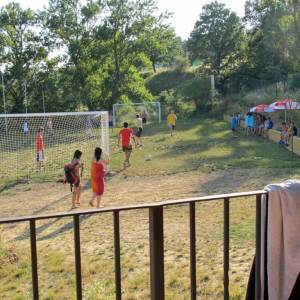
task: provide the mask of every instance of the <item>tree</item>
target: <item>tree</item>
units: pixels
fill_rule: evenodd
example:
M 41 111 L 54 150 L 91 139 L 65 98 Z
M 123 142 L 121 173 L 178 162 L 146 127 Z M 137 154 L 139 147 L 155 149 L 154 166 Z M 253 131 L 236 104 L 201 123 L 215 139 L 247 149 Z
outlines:
M 253 77 L 264 79 L 271 81 L 280 81 L 286 78 L 290 68 L 292 67 L 291 62 L 292 62 L 291 57 L 293 57 L 293 50 L 295 41 L 293 38 L 294 34 L 291 30 L 291 19 L 288 10 L 288 6 L 286 1 L 269 1 L 247 0 L 245 8 L 245 21 L 250 23 L 252 26 L 248 33 L 248 46 L 247 55 L 248 59 L 247 66 Z
M 172 65 L 176 56 L 183 55 L 182 42 L 180 38 L 176 36 L 175 32 L 173 27 L 165 23 L 171 15 L 169 14 L 163 14 L 158 17 L 153 16 L 149 18 L 149 23 L 148 30 L 139 38 L 140 49 L 145 52 L 150 59 L 153 71 L 155 73 L 157 64 L 164 64 L 168 66 Z
M 195 77 L 186 81 L 178 87 L 177 92 L 178 95 L 184 99 L 184 101 L 193 101 L 195 105 L 197 114 L 198 113 L 203 112 L 210 110 L 212 105 L 211 100 L 211 85 L 210 78 L 201 77 L 199 76 L 195 76 Z
M 98 1 L 89 1 L 86 5 L 82 5 L 80 0 L 49 0 L 49 8 L 41 14 L 44 21 L 44 29 L 49 33 L 53 49 L 60 49 L 65 51 L 62 60 L 64 67 L 64 73 L 68 75 L 70 81 L 68 93 L 73 95 L 74 106 L 83 104 L 86 105 L 85 83 L 94 62 L 91 59 L 91 49 L 95 36 L 95 28 L 97 20 L 101 13 L 101 7 Z
M 15 112 L 25 112 L 25 102 L 24 104 L 25 95 L 24 90 L 26 85 L 29 98 L 36 84 L 37 76 L 41 64 L 47 55 L 47 51 L 43 44 L 38 32 L 39 26 L 37 15 L 30 9 L 23 10 L 18 3 L 11 3 L 1 9 L 0 14 L 0 41 L 3 50 L 0 55 L 0 63 L 5 66 L 6 89 L 8 98 L 9 110 Z
M 192 60 L 199 59 L 203 61 L 203 68 L 206 69 L 206 73 L 210 73 L 218 76 L 228 68 L 232 68 L 237 64 L 243 39 L 243 27 L 239 18 L 235 13 L 226 8 L 224 4 L 216 2 L 204 6 L 203 11 L 200 15 L 199 19 L 195 24 L 194 28 L 187 43 L 187 48 Z
M 109 76 L 108 83 L 111 88 L 111 106 L 118 101 L 143 100 L 149 100 L 152 98 L 150 93 L 145 88 L 144 81 L 139 71 L 144 66 L 148 64 L 149 58 L 141 53 L 138 43 L 139 37 L 149 29 L 149 20 L 156 9 L 154 1 L 144 0 L 125 0 L 121 1 L 117 0 L 108 0 L 104 2 L 104 8 L 108 16 L 104 19 L 104 24 L 99 26 L 98 31 L 104 34 L 105 41 L 111 55 L 107 58 L 111 61 L 110 67 L 107 71 Z

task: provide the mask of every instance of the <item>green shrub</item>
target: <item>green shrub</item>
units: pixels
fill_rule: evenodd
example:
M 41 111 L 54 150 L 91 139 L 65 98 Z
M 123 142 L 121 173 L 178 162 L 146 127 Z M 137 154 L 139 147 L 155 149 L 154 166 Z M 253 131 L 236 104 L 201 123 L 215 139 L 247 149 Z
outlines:
M 194 78 L 195 75 L 191 72 L 182 72 L 178 70 L 167 70 L 169 71 L 164 71 L 160 73 L 155 74 L 147 79 L 146 82 L 146 86 L 148 90 L 152 93 L 152 95 L 156 96 L 160 95 L 163 91 L 175 90 L 178 86 L 184 82 L 189 79 Z
M 296 73 L 298 74 L 293 74 L 291 77 L 291 87 L 294 88 L 300 88 L 300 73 Z

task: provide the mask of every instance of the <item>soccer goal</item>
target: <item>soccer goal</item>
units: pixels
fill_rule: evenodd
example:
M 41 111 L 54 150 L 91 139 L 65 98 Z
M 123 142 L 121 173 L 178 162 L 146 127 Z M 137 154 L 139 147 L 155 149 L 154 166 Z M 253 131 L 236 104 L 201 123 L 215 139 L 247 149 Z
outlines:
M 142 118 L 146 119 L 146 122 L 149 123 L 161 122 L 161 107 L 160 102 L 145 102 L 141 103 L 118 103 L 113 105 L 113 122 L 114 126 L 122 126 L 123 122 L 131 123 L 135 118 L 136 114 L 139 114 Z
M 109 156 L 109 137 L 108 112 L 102 111 L 96 111 L 94 112 L 76 112 L 20 114 L 0 114 L 0 175 L 4 180 L 11 181 L 21 178 L 44 177 L 52 178 L 55 180 L 61 178 L 63 174 L 63 168 L 65 164 L 71 161 L 74 151 L 78 149 L 83 152 L 82 159 L 84 166 L 84 176 L 88 177 L 94 148 L 100 146 L 105 154 Z M 42 138 L 37 137 L 41 132 Z M 43 152 L 40 148 L 44 148 Z

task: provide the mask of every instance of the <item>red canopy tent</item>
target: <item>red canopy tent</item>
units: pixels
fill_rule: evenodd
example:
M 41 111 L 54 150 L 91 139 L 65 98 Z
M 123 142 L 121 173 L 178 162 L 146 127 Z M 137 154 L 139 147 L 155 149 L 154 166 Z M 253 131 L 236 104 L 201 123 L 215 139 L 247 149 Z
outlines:
M 258 105 L 254 107 L 253 106 L 250 110 L 250 112 L 265 112 L 266 110 L 269 106 L 270 105 L 265 104 L 261 104 L 259 105 Z
M 300 109 L 300 103 L 297 102 L 291 99 L 287 98 L 283 100 L 280 100 L 276 101 L 269 105 L 269 107 L 275 110 L 284 110 L 285 112 L 285 122 L 286 120 L 286 111 L 289 110 L 296 110 Z

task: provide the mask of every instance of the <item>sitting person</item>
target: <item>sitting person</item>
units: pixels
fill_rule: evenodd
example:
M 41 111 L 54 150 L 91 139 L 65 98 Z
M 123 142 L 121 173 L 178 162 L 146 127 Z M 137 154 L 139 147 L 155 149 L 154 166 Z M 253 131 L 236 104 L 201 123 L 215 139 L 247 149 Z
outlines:
M 298 130 L 294 123 L 291 121 L 289 121 L 287 125 L 288 129 L 289 136 L 288 137 L 288 144 L 290 143 L 293 138 L 293 137 L 297 136 L 298 132 Z
M 295 122 L 291 122 L 292 133 L 294 137 L 298 135 L 298 129 L 294 123 Z
M 288 144 L 289 140 L 289 128 L 286 122 L 283 122 L 282 124 L 282 128 L 281 135 L 279 143 L 280 144 L 287 146 L 290 144 Z
M 268 124 L 268 129 L 273 129 L 274 125 L 273 121 L 272 121 L 271 117 L 268 117 L 269 125 Z
M 264 126 L 264 124 L 266 120 L 265 116 L 264 116 L 260 114 L 258 114 L 258 130 L 257 134 L 260 136 L 264 135 L 263 134 Z
M 268 138 L 268 131 L 273 128 L 274 125 L 273 122 L 269 116 L 265 121 L 264 123 L 263 136 L 264 138 Z

